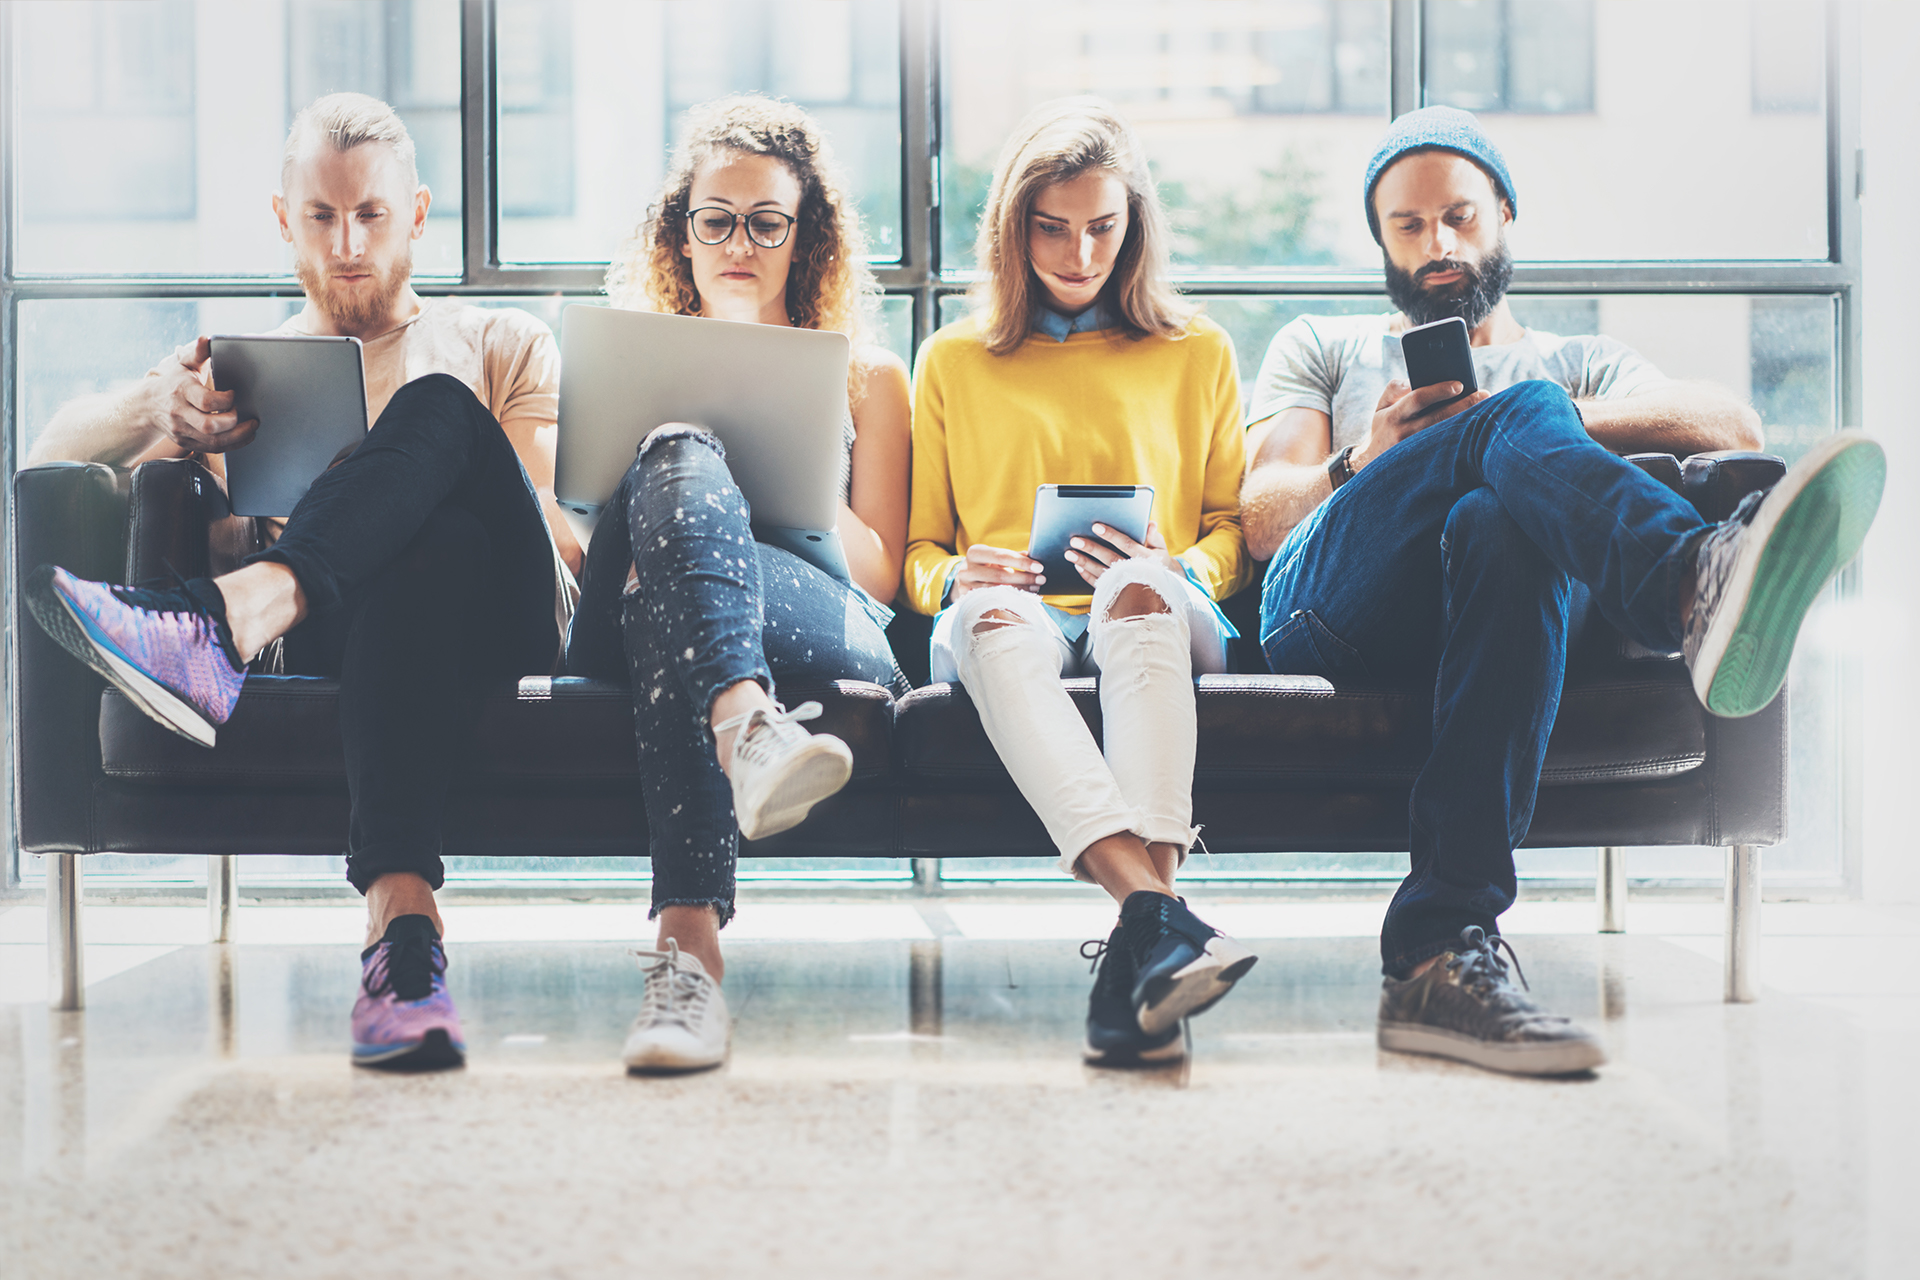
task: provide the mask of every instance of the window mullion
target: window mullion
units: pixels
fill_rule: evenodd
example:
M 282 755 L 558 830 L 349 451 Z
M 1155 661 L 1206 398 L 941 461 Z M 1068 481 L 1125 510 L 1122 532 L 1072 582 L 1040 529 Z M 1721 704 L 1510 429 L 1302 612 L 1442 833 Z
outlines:
M 1389 48 L 1390 66 L 1390 118 L 1394 119 L 1422 105 L 1424 93 L 1424 47 L 1422 27 L 1422 0 L 1391 0 Z
M 901 17 L 903 270 L 880 272 L 891 286 L 905 285 L 913 295 L 913 346 L 915 351 L 937 324 L 933 286 L 938 277 L 939 209 L 938 171 L 939 129 L 938 74 L 938 13 L 935 0 L 902 0 Z
M 461 104 L 463 224 L 462 283 L 469 286 L 493 283 L 500 271 L 497 239 L 494 99 L 495 95 L 494 0 L 463 0 L 461 19 L 462 41 L 462 85 Z

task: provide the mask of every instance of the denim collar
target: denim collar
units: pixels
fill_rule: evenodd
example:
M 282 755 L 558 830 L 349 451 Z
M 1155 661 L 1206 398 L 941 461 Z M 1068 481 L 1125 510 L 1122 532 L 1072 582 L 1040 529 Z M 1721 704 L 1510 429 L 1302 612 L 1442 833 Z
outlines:
M 1042 303 L 1034 305 L 1031 330 L 1063 343 L 1074 333 L 1095 331 L 1113 327 L 1116 321 L 1103 301 L 1097 301 L 1071 318 Z

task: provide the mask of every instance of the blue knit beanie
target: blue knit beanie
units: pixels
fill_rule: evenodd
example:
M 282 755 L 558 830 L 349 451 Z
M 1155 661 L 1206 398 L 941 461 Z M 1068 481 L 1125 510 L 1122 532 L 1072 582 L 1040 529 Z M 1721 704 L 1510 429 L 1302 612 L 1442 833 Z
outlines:
M 1517 217 L 1517 197 L 1502 154 L 1479 128 L 1476 118 L 1470 112 L 1447 106 L 1429 106 L 1402 115 L 1394 123 L 1373 156 L 1366 171 L 1364 198 L 1368 223 L 1377 244 L 1382 240 L 1374 200 L 1374 190 L 1383 171 L 1409 152 L 1433 149 L 1451 151 L 1472 160 L 1492 178 L 1497 194 L 1505 199 L 1511 212 Z

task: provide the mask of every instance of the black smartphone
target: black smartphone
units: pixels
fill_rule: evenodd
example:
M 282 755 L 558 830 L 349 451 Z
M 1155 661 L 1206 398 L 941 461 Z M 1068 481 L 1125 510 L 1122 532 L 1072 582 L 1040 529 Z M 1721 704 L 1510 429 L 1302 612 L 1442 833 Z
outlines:
M 1468 330 L 1463 320 L 1457 317 L 1451 317 L 1409 329 L 1400 336 L 1410 387 L 1416 389 L 1444 382 L 1459 382 L 1463 388 L 1461 395 L 1432 407 L 1452 404 L 1477 390 L 1477 378 L 1471 354 Z

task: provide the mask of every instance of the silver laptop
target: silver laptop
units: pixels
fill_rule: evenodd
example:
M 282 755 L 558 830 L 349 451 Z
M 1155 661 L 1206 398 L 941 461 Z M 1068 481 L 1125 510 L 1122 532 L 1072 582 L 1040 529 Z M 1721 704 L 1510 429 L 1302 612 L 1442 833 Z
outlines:
M 837 529 L 850 342 L 841 333 L 573 305 L 564 309 L 555 488 L 561 505 L 595 519 L 631 465 L 640 442 L 662 423 L 686 422 L 712 431 L 725 446 L 728 469 L 750 504 L 755 537 L 792 552 L 842 581 L 851 581 Z

